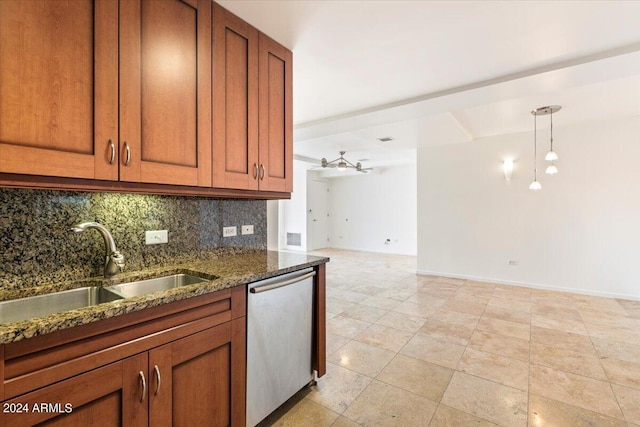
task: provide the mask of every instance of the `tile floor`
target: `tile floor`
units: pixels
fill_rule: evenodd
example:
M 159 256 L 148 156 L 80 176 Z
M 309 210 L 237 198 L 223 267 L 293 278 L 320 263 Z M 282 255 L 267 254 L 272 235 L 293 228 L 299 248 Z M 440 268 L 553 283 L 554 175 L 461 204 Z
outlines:
M 434 426 L 553 426 L 558 427 L 605 426 L 640 427 L 640 302 L 522 288 L 441 277 L 415 275 L 415 257 L 377 254 L 329 249 L 316 253 L 332 257 L 327 269 L 327 345 L 328 373 L 313 387 L 303 390 L 260 425 L 282 426 Z

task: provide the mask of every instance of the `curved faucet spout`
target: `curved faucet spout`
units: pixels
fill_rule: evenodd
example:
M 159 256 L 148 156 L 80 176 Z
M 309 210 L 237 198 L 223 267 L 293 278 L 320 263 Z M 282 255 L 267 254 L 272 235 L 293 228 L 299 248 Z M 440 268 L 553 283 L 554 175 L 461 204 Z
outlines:
M 74 232 L 79 233 L 91 228 L 96 229 L 102 236 L 105 242 L 106 256 L 104 271 L 105 277 L 110 278 L 114 277 L 121 271 L 124 266 L 124 256 L 118 252 L 113 237 L 107 228 L 96 222 L 84 222 L 72 226 L 70 230 Z

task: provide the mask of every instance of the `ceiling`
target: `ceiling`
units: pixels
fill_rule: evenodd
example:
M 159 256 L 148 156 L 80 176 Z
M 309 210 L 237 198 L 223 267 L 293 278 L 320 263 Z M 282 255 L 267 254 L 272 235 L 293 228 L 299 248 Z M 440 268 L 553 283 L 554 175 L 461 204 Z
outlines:
M 563 107 L 553 126 L 640 115 L 640 1 L 628 1 L 347 1 L 217 0 L 220 4 L 294 51 L 294 152 L 299 159 L 337 158 L 339 150 L 347 150 L 346 158 L 353 162 L 362 159 L 364 167 L 413 161 L 418 146 L 466 142 L 486 136 L 530 130 L 532 125 L 529 110 L 555 103 Z M 393 142 L 381 143 L 377 137 L 393 136 Z

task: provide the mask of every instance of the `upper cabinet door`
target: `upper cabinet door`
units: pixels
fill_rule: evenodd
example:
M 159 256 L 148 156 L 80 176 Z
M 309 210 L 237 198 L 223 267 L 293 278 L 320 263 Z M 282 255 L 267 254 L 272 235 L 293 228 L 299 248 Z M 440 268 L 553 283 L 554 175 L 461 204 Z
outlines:
M 211 187 L 211 0 L 121 0 L 120 8 L 120 180 L 127 181 Z
M 258 190 L 258 31 L 248 24 L 215 3 L 213 7 L 213 168 L 213 187 Z
M 77 0 L 70 2 L 44 1 L 0 0 L 0 172 L 109 180 L 118 180 L 117 138 L 118 98 L 118 3 L 109 1 Z
M 292 166 L 293 155 L 292 148 L 293 133 L 292 104 L 292 52 L 265 35 L 261 33 L 259 41 L 259 166 L 260 190 L 267 191 L 291 192 L 293 187 Z

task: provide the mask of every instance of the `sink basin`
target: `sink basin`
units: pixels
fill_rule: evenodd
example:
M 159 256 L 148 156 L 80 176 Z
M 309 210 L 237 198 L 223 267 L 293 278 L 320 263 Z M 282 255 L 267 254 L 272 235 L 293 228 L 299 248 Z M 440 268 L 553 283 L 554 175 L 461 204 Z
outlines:
M 195 276 L 184 274 L 177 274 L 153 279 L 144 280 L 116 285 L 105 288 L 123 297 L 134 297 L 160 291 L 172 289 L 178 287 L 206 282 L 209 280 Z
M 41 295 L 0 302 L 0 323 L 18 321 L 47 315 L 90 306 L 122 299 L 122 297 L 107 290 L 101 287 L 84 287 L 81 288 Z

